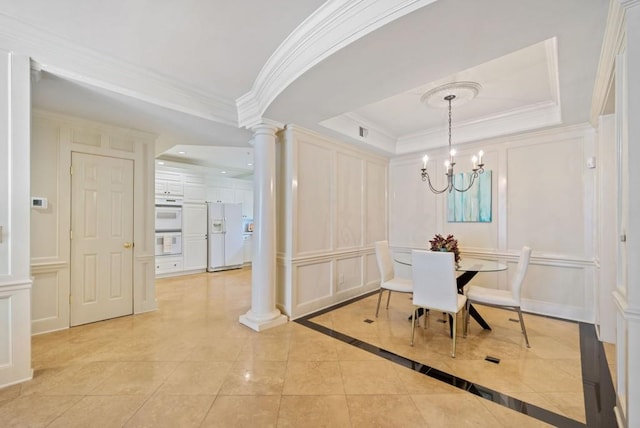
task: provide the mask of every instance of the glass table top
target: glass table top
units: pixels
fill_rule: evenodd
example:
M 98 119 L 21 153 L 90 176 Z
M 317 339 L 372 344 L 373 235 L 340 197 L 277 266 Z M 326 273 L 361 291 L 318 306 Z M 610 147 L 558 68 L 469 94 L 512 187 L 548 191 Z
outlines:
M 496 261 L 480 259 L 468 257 L 463 257 L 460 261 L 457 271 L 490 272 L 506 270 L 508 265 Z M 411 266 L 411 253 L 398 253 L 394 255 L 394 260 L 398 263 L 409 266 Z

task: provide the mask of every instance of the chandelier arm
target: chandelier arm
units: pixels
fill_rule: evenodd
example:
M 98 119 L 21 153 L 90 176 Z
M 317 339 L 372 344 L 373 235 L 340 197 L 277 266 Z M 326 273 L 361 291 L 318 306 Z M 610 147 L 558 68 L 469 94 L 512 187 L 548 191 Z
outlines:
M 479 174 L 477 172 L 473 172 L 471 175 L 471 177 L 469 185 L 465 188 L 457 188 L 452 181 L 452 185 L 453 189 L 459 192 L 465 192 L 469 190 L 473 185 L 475 181 Z
M 424 182 L 426 181 L 431 191 L 436 194 L 440 194 L 443 193 L 448 190 L 450 191 L 450 182 L 448 186 L 441 190 L 435 189 L 432 184 L 428 173 L 424 167 L 422 170 L 422 181 Z

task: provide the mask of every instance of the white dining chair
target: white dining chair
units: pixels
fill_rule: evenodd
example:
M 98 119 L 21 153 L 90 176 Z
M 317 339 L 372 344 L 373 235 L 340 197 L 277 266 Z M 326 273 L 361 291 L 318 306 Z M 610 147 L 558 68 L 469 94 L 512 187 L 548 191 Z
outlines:
M 378 315 L 383 291 L 388 290 L 388 295 L 386 307 L 388 310 L 391 294 L 391 292 L 412 293 L 413 291 L 413 282 L 409 279 L 395 277 L 395 273 L 393 265 L 393 261 L 389 247 L 388 241 L 375 241 L 375 249 L 376 257 L 381 279 L 380 280 L 380 288 L 376 312 L 376 318 Z
M 469 305 L 474 304 L 478 304 L 505 309 L 512 310 L 518 313 L 519 320 L 522 332 L 524 335 L 527 347 L 530 348 L 529 342 L 521 310 L 521 291 L 523 283 L 528 267 L 531 254 L 531 249 L 525 245 L 521 251 L 518 262 L 516 273 L 512 280 L 510 290 L 501 290 L 474 285 L 469 286 L 465 292 L 467 299 L 467 313 Z M 469 320 L 468 314 L 465 322 L 464 335 L 466 336 Z
M 449 314 L 452 321 L 452 345 L 451 356 L 455 358 L 457 329 L 457 314 L 465 308 L 466 296 L 458 293 L 456 281 L 454 252 L 440 252 L 412 250 L 412 264 L 414 291 L 413 295 L 414 315 L 412 319 L 411 346 L 413 346 L 417 311 L 421 308 Z

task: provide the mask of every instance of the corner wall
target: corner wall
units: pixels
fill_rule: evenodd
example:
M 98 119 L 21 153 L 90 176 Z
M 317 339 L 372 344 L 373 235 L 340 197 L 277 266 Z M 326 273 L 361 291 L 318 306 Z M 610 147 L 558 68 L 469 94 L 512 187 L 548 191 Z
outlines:
M 377 288 L 379 280 L 373 245 L 376 240 L 387 239 L 387 181 L 388 161 L 381 157 L 297 127 L 289 126 L 281 133 L 278 148 L 278 177 L 277 190 L 278 208 L 277 307 L 293 319 Z

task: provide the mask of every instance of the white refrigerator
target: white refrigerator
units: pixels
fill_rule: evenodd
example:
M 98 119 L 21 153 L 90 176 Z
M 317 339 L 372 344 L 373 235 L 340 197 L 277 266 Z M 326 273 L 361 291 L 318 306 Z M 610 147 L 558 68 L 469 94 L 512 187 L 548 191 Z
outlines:
M 234 203 L 218 203 L 208 202 L 208 271 L 215 271 L 229 269 L 240 268 L 243 263 L 243 228 L 242 205 Z

